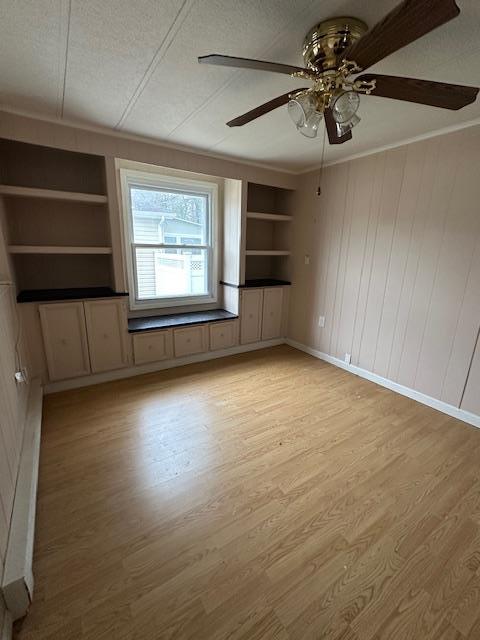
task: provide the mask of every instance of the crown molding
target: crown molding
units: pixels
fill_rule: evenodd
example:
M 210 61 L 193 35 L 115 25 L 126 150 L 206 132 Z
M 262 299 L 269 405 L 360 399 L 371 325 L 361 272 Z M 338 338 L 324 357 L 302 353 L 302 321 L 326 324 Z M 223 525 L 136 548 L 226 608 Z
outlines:
M 480 118 L 476 118 L 471 120 L 421 134 L 385 145 L 380 146 L 360 152 L 328 162 L 323 163 L 323 167 L 333 166 L 385 151 L 439 136 L 475 126 L 480 125 Z M 322 165 L 317 164 L 296 174 L 298 175 L 304 175 L 320 169 Z

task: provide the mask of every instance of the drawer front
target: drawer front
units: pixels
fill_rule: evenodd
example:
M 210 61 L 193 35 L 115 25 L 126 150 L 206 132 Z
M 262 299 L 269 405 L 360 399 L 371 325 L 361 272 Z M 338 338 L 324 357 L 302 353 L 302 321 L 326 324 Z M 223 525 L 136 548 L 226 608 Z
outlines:
M 163 331 L 134 334 L 133 339 L 134 360 L 136 365 L 173 358 L 173 338 L 171 330 L 163 330 Z
M 262 339 L 265 340 L 277 338 L 281 337 L 282 329 L 283 288 L 272 288 L 264 290 L 264 297 L 262 321 Z
M 85 321 L 84 308 L 82 302 L 39 305 L 39 310 L 50 381 L 54 381 L 90 374 L 90 366 Z
M 127 338 L 127 316 L 124 302 L 117 300 L 101 300 L 97 301 L 88 301 L 84 303 L 92 373 L 119 369 L 128 365 Z
M 210 351 L 219 350 L 235 346 L 238 342 L 238 321 L 234 320 L 224 322 L 212 323 L 210 326 Z
M 176 357 L 180 357 L 205 352 L 208 348 L 208 328 L 205 324 L 196 326 L 174 330 L 174 351 Z
M 259 341 L 261 337 L 262 305 L 263 301 L 263 289 L 242 290 L 241 313 L 241 343 L 245 344 Z

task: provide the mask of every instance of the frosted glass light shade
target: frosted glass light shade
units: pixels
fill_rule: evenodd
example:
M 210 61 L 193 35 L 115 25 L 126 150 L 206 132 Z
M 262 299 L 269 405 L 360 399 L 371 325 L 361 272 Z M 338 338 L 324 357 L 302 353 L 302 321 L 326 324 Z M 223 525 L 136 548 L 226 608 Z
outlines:
M 360 104 L 360 96 L 354 91 L 344 91 L 334 98 L 331 105 L 332 113 L 335 121 L 339 124 L 344 124 L 350 121 L 355 116 Z
M 303 135 L 310 138 L 315 138 L 318 132 L 318 127 L 324 114 L 316 110 L 316 102 L 314 98 L 311 94 L 301 94 L 288 102 L 287 110 L 298 131 Z

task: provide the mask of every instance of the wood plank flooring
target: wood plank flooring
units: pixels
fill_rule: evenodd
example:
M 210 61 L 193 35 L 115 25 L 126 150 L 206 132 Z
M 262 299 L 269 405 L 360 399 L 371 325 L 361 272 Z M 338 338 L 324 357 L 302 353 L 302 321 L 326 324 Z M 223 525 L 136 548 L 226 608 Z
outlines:
M 30 613 L 16 631 L 18 640 L 227 640 L 410 640 L 478 640 L 480 632 L 480 431 L 286 346 L 282 346 L 80 390 L 49 396 L 45 400 L 35 557 L 36 594 Z

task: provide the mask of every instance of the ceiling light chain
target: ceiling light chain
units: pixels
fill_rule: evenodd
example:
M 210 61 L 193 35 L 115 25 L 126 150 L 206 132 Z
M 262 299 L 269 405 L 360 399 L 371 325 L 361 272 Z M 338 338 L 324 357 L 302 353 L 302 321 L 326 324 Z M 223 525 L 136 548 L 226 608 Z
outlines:
M 322 148 L 321 162 L 319 172 L 318 183 L 317 192 L 317 196 L 321 196 L 322 192 L 321 183 L 322 183 L 323 171 L 325 153 L 326 135 L 326 127 L 324 127 L 323 139 Z

